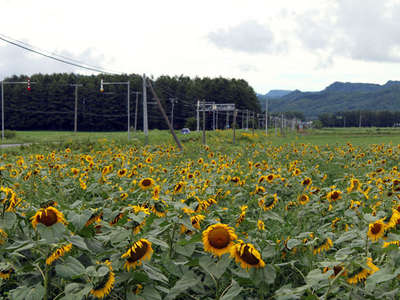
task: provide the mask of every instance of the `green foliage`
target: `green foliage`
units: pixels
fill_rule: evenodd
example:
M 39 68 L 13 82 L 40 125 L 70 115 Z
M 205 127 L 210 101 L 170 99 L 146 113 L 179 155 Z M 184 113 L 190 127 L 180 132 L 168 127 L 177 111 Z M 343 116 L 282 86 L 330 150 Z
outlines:
M 74 94 L 75 88 L 70 84 L 79 83 L 84 85 L 78 89 L 77 118 L 78 131 L 122 131 L 127 130 L 127 90 L 126 85 L 105 85 L 103 94 L 99 91 L 101 78 L 106 82 L 123 82 L 130 81 L 131 92 L 136 91 L 142 91 L 142 76 L 135 74 L 112 75 L 106 74 L 94 76 L 88 76 L 62 73 L 49 75 L 37 74 L 31 75 L 31 81 L 35 83 L 29 92 L 24 85 L 7 85 L 5 89 L 5 128 L 15 130 L 73 130 L 75 101 Z M 174 108 L 174 128 L 183 128 L 188 118 L 194 118 L 196 111 L 197 101 L 203 99 L 217 103 L 235 103 L 237 108 L 260 112 L 260 107 L 254 90 L 243 79 L 207 78 L 191 78 L 183 76 L 162 76 L 153 81 L 153 86 L 165 109 L 170 114 L 172 107 L 169 98 L 177 98 Z M 157 105 L 148 104 L 148 120 L 150 129 L 167 129 L 167 125 Z M 130 98 L 130 107 L 131 125 L 134 124 L 136 100 L 138 100 L 137 123 L 137 128 L 141 130 L 143 123 L 143 113 L 142 96 L 136 98 L 133 94 Z M 14 76 L 4 80 L 21 81 L 26 80 L 26 76 Z M 154 96 L 148 87 L 147 93 L 149 102 Z

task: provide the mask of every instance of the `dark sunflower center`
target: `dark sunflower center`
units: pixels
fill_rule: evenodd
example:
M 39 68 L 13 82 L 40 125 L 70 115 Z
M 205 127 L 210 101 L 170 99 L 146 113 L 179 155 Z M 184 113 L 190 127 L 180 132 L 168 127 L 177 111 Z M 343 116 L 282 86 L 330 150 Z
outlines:
M 41 223 L 47 226 L 50 226 L 56 223 L 57 223 L 58 219 L 57 214 L 52 210 L 46 210 L 38 217 L 37 222 L 40 223 Z
M 265 204 L 266 207 L 268 207 L 272 206 L 274 202 L 274 198 L 269 198 Z
M 371 231 L 374 235 L 378 234 L 381 230 L 382 229 L 382 225 L 378 223 L 377 223 L 373 225 L 371 229 Z
M 269 175 L 267 178 L 268 180 L 272 180 L 274 178 L 273 175 Z
M 332 195 L 332 199 L 338 199 L 339 197 L 339 193 L 337 192 L 333 192 Z
M 334 275 L 336 276 L 340 273 L 343 268 L 344 267 L 338 266 L 334 266 L 333 271 L 334 271 Z
M 208 239 L 211 246 L 217 249 L 222 249 L 228 246 L 230 242 L 230 237 L 229 233 L 226 229 L 222 228 L 216 228 L 212 230 L 211 230 L 208 235 Z
M 158 203 L 156 203 L 155 206 L 156 211 L 159 212 L 165 212 L 165 208 L 162 204 Z
M 249 250 L 249 246 L 246 245 L 244 248 L 242 255 L 239 254 L 241 253 L 237 253 L 241 258 L 244 261 L 248 264 L 251 265 L 257 265 L 259 263 L 259 259 L 254 256 Z
M 310 181 L 309 179 L 305 179 L 303 182 L 303 185 L 307 185 L 311 182 Z
M 151 180 L 149 179 L 145 179 L 142 181 L 142 185 L 145 186 L 150 186 L 151 184 Z
M 301 202 L 303 202 L 307 201 L 307 196 L 306 195 L 302 195 L 300 199 Z
M 146 252 L 148 247 L 147 243 L 142 243 L 142 246 L 135 249 L 135 252 L 131 251 L 131 255 L 130 256 L 127 260 L 131 263 L 135 262 L 139 260 L 144 256 Z

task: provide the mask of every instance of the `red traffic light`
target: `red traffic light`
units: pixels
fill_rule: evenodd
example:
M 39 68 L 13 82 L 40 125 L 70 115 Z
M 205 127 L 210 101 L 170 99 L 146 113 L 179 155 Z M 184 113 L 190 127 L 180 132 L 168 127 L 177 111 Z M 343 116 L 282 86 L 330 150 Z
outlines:
M 30 91 L 31 91 L 30 80 L 28 77 L 27 84 L 27 90 Z

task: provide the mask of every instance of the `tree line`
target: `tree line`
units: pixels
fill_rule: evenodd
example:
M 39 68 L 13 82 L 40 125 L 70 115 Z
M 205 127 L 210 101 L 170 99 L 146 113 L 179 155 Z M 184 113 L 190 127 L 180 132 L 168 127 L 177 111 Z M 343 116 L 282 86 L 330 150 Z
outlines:
M 400 120 L 400 111 L 348 111 L 333 113 L 325 113 L 321 114 L 318 118 L 322 124 L 323 127 L 356 127 L 360 126 L 365 127 L 388 127 L 399 126 Z
M 104 92 L 100 92 L 100 83 L 102 78 L 106 82 L 130 82 L 130 103 L 131 127 L 133 127 L 136 107 L 136 98 L 138 102 L 137 121 L 137 129 L 143 129 L 143 80 L 141 75 L 135 74 L 112 75 L 106 74 L 88 76 L 75 74 L 59 73 L 61 74 L 35 74 L 30 77 L 31 85 L 31 90 L 27 91 L 27 86 L 20 84 L 4 84 L 4 120 L 6 129 L 17 130 L 65 130 L 70 131 L 74 129 L 75 88 L 72 84 L 83 84 L 78 89 L 78 101 L 77 105 L 78 119 L 78 131 L 122 131 L 127 129 L 127 85 L 104 85 Z M 260 105 L 253 89 L 245 80 L 240 79 L 212 78 L 192 78 L 185 76 L 161 76 L 156 79 L 149 78 L 169 117 L 171 116 L 172 103 L 174 100 L 174 128 L 181 128 L 196 116 L 197 100 L 204 100 L 208 102 L 223 103 L 235 103 L 237 109 L 246 109 L 257 112 L 261 112 Z M 149 129 L 168 129 L 149 88 L 147 88 L 148 114 Z M 26 81 L 28 77 L 23 75 L 6 78 L 4 82 Z

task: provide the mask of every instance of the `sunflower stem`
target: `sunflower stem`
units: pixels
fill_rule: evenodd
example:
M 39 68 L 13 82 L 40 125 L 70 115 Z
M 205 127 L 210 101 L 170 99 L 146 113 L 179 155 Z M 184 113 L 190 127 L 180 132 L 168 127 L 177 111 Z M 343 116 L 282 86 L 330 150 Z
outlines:
M 45 266 L 44 281 L 44 285 L 45 293 L 43 299 L 44 300 L 48 300 L 49 286 L 49 275 L 48 277 L 49 271 L 49 266 L 46 262 Z
M 176 224 L 175 222 L 172 230 L 172 233 L 169 240 L 169 258 L 172 258 L 173 252 L 173 244 L 175 236 L 176 226 L 177 222 Z

